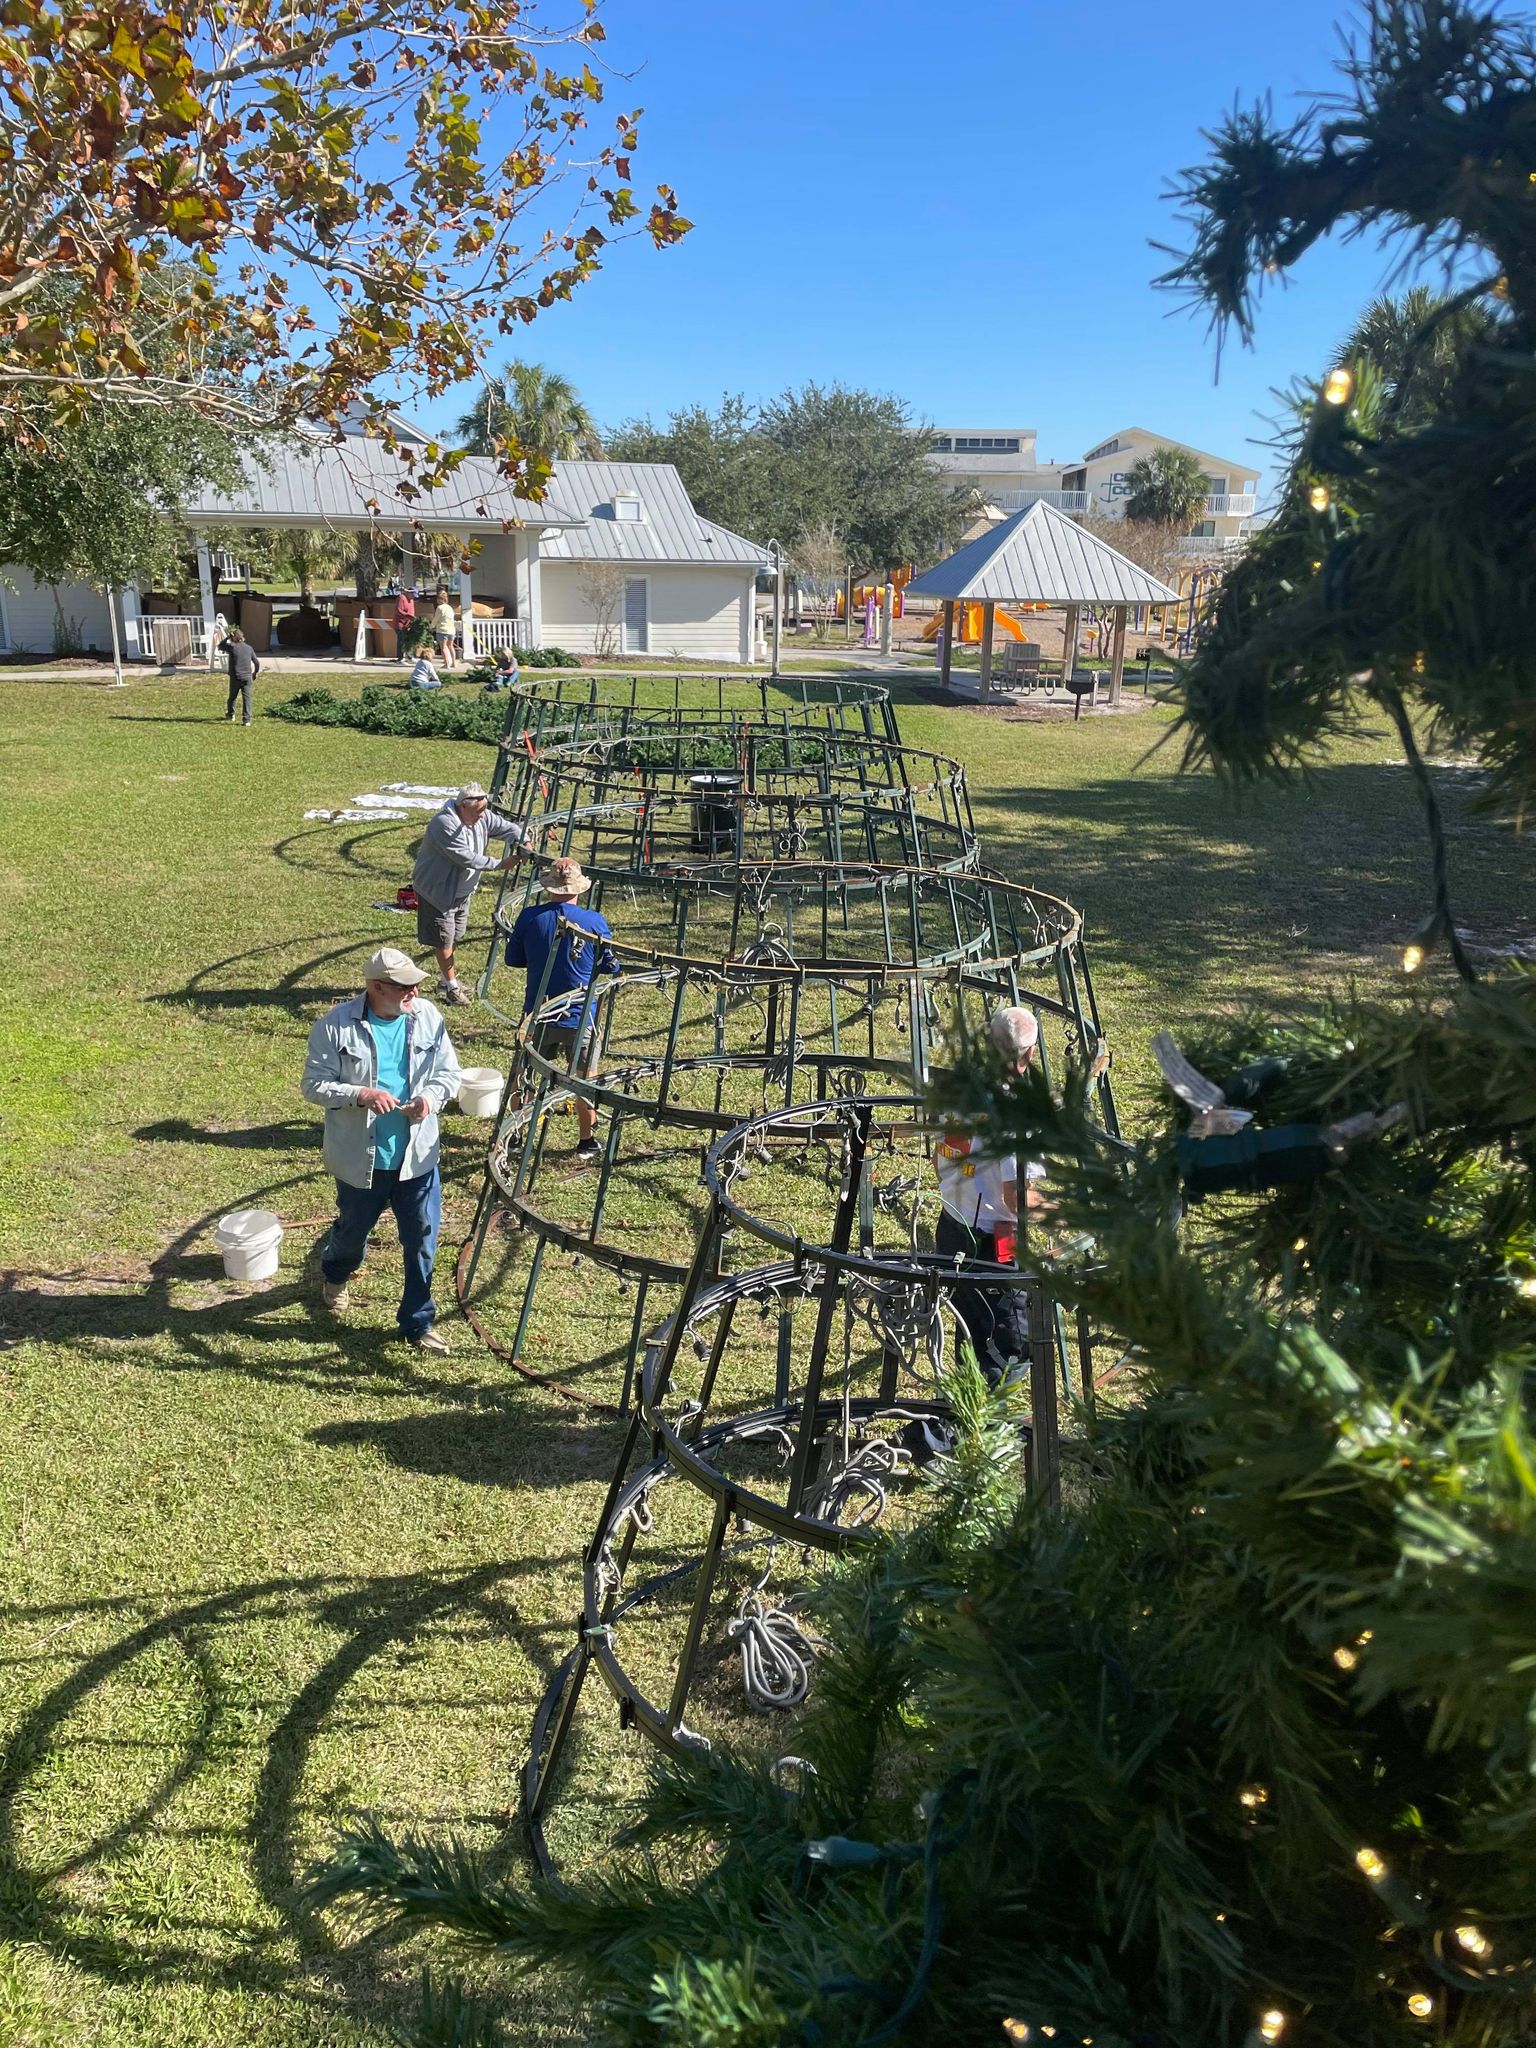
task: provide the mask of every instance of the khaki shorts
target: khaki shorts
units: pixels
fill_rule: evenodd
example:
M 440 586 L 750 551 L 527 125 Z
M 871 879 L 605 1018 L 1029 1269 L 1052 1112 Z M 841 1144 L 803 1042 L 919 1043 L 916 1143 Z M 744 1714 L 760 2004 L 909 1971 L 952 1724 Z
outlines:
M 449 909 L 441 909 L 418 896 L 417 913 L 417 935 L 419 943 L 441 950 L 451 950 L 466 935 L 469 915 L 469 899 Z

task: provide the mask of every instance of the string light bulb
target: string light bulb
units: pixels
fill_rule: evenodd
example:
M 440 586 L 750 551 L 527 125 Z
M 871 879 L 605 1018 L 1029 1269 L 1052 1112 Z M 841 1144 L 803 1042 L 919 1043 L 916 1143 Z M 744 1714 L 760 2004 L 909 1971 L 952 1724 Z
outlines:
M 1425 956 L 1423 947 L 1415 942 L 1408 945 L 1403 951 L 1401 964 L 1404 972 L 1411 974 L 1416 972 L 1421 966 Z
M 1409 2015 L 1414 2019 L 1421 2020 L 1430 2018 L 1434 2011 L 1434 2001 L 1431 1995 L 1423 1991 L 1418 1991 L 1409 1995 L 1406 2002 Z
M 1260 2017 L 1258 2029 L 1261 2040 L 1266 2043 L 1273 2043 L 1278 2041 L 1284 2033 L 1287 2022 L 1285 2013 L 1276 2007 L 1265 2011 Z
M 1331 500 L 1331 494 L 1327 484 L 1318 483 L 1311 487 L 1307 498 L 1312 510 L 1319 513 L 1326 511 Z
M 1379 1883 L 1387 1874 L 1387 1865 L 1378 1853 L 1370 1847 L 1361 1847 L 1357 1851 L 1354 1859 L 1357 1867 L 1371 1883 Z
M 1338 1646 L 1332 1653 L 1333 1661 L 1339 1669 L 1346 1672 L 1354 1670 L 1358 1664 L 1358 1654 L 1351 1646 Z
M 1347 404 L 1354 386 L 1352 372 L 1345 366 L 1340 365 L 1331 370 L 1326 377 L 1323 389 L 1323 397 L 1327 403 L 1337 406 Z
M 1011 2017 L 1003 2019 L 1003 2033 L 1008 2042 L 1021 2048 L 1031 2040 L 1031 2030 L 1028 2024 L 1020 2020 Z
M 1480 1928 L 1471 1924 L 1463 1924 L 1454 1929 L 1455 1938 L 1462 1947 L 1475 1957 L 1480 1959 L 1485 1958 L 1492 1952 L 1492 1944 Z
M 1264 1785 L 1254 1784 L 1243 1788 L 1238 1794 L 1240 1805 L 1251 1810 L 1267 1805 L 1269 1797 L 1268 1789 Z

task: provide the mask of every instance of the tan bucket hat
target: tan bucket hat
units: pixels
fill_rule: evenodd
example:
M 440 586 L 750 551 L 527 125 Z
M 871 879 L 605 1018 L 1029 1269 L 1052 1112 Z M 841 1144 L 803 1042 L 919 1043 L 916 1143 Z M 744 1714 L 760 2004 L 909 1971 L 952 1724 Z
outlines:
M 552 860 L 540 875 L 540 884 L 546 894 L 563 898 L 580 896 L 591 887 L 591 878 L 586 876 L 578 860 L 568 855 Z

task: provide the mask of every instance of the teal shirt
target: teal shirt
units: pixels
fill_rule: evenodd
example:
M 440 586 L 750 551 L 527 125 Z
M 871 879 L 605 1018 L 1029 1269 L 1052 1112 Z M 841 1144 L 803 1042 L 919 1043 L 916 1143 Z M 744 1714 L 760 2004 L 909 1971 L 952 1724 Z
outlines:
M 377 1086 L 404 1103 L 409 1095 L 406 1041 L 406 1020 L 403 1013 L 392 1020 L 382 1020 L 369 1007 L 367 1021 L 375 1043 L 377 1063 Z M 403 1112 L 395 1111 L 376 1119 L 373 1128 L 374 1168 L 381 1171 L 398 1169 L 404 1159 L 408 1138 L 408 1129 Z

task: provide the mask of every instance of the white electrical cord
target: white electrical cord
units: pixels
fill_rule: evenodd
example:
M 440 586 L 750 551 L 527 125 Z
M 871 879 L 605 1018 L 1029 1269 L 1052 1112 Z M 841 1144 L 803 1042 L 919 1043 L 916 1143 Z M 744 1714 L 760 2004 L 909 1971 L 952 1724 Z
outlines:
M 728 1625 L 729 1638 L 740 1643 L 743 1685 L 749 1706 L 762 1714 L 800 1706 L 807 1696 L 815 1647 L 784 1608 L 771 1606 L 763 1597 L 772 1563 L 760 1579 L 744 1596 L 735 1617 Z

